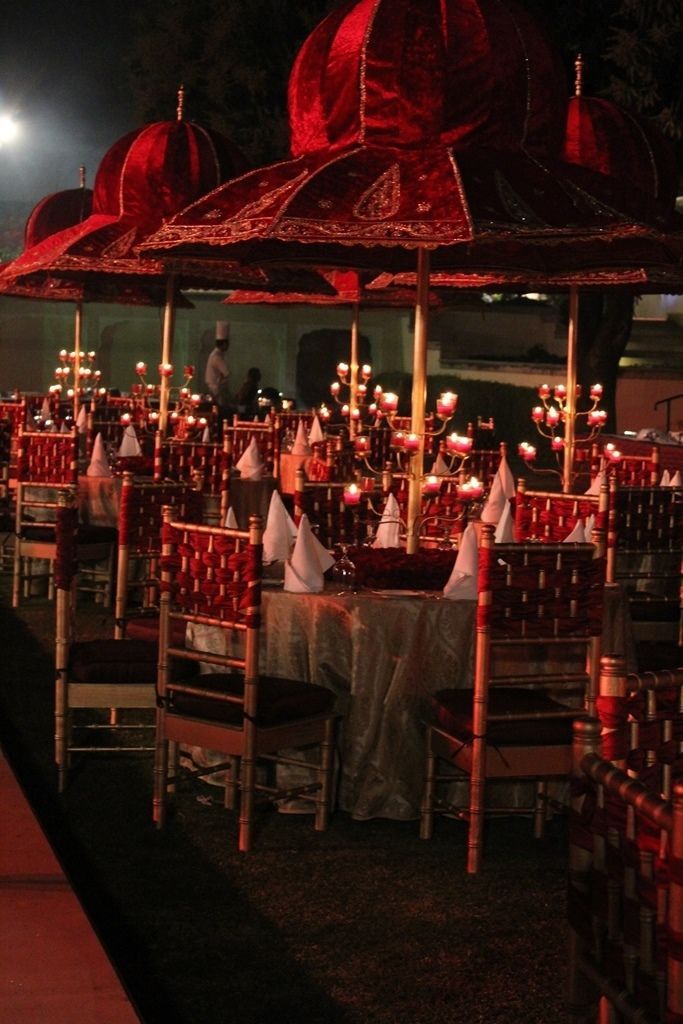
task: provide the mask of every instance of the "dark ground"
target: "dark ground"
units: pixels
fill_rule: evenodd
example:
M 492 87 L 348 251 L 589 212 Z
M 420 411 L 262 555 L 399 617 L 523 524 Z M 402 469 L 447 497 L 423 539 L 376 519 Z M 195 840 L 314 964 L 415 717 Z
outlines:
M 162 834 L 151 825 L 151 761 L 145 756 L 93 755 L 77 763 L 65 796 L 57 795 L 52 761 L 53 661 L 53 607 L 42 601 L 29 602 L 15 614 L 9 607 L 5 580 L 0 605 L 0 742 L 146 1024 L 536 1024 L 562 1021 L 566 955 L 564 822 L 556 819 L 543 843 L 534 842 L 529 819 L 500 819 L 489 826 L 483 872 L 474 880 L 465 874 L 465 825 L 441 818 L 431 843 L 419 840 L 417 822 L 355 821 L 338 811 L 325 834 L 314 833 L 310 817 L 262 812 L 252 854 L 237 853 L 234 815 L 207 799 L 222 791 L 197 783 L 178 797 L 176 813 Z M 103 612 L 84 606 L 83 620 L 91 634 L 105 624 Z

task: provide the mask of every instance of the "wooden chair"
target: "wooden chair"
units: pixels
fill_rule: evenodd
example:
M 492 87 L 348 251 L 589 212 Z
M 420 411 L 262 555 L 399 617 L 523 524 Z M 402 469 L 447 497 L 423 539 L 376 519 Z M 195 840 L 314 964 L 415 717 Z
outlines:
M 579 522 L 583 522 L 590 517 L 594 517 L 595 529 L 607 534 L 610 493 L 608 485 L 604 483 L 599 495 L 579 495 L 531 490 L 527 488 L 525 478 L 519 478 L 515 498 L 515 539 L 519 542 L 540 541 L 547 543 L 559 543 L 567 537 Z
M 476 646 L 473 689 L 446 689 L 433 696 L 433 720 L 428 728 L 426 778 L 420 836 L 431 838 L 435 811 L 457 813 L 469 822 L 467 870 L 476 874 L 481 864 L 486 785 L 490 779 L 525 779 L 539 782 L 534 805 L 535 835 L 541 836 L 546 812 L 545 779 L 568 777 L 571 765 L 571 722 L 581 707 L 593 708 L 597 687 L 603 595 L 602 569 L 593 544 L 493 544 L 494 526 L 483 524 L 479 563 Z M 453 779 L 453 767 L 469 782 L 469 807 L 456 809 L 436 797 L 437 782 Z M 451 775 L 437 775 L 437 758 L 450 763 Z M 507 814 L 521 808 L 505 808 Z
M 57 506 L 55 576 L 56 606 L 55 664 L 56 668 L 55 717 L 55 757 L 60 792 L 65 788 L 72 754 L 121 751 L 151 751 L 152 715 L 142 721 L 137 717 L 134 721 L 124 722 L 111 711 L 154 709 L 156 702 L 155 686 L 158 656 L 157 642 L 135 639 L 101 638 L 79 642 L 76 633 L 77 616 L 74 598 L 78 575 L 77 512 L 73 492 L 60 489 Z M 145 729 L 149 738 L 148 742 L 138 739 Z M 182 668 L 190 674 L 195 666 L 189 665 Z M 99 737 L 90 743 L 86 737 Z
M 267 422 L 239 421 L 236 417 L 231 425 L 224 423 L 223 428 L 223 438 L 227 443 L 227 449 L 230 454 L 231 466 L 234 466 L 254 438 L 259 449 L 262 460 L 268 472 L 273 476 L 277 476 L 279 471 L 279 441 L 277 432 L 273 423 Z
M 323 482 L 306 480 L 304 470 L 300 468 L 296 474 L 293 510 L 293 519 L 297 526 L 301 520 L 302 514 L 306 514 L 312 527 L 321 543 L 331 550 L 337 545 L 359 544 L 368 538 L 379 519 L 372 514 L 370 507 L 371 493 L 361 490 L 359 503 L 352 507 L 345 505 L 344 494 L 347 483 L 333 481 Z
M 670 789 L 661 785 L 661 781 L 634 777 L 633 769 L 616 766 L 601 750 L 601 723 L 595 719 L 578 720 L 574 725 L 573 793 L 570 832 L 568 911 L 570 928 L 569 1019 L 584 1024 L 590 1021 L 670 1022 L 683 1020 L 683 974 L 681 964 L 680 936 L 683 932 L 683 883 L 680 864 L 683 859 L 683 782 L 679 778 Z M 681 673 L 677 681 L 670 680 L 680 705 Z
M 159 563 L 161 548 L 162 509 L 169 506 L 178 520 L 201 522 L 202 495 L 198 487 L 199 481 L 188 483 L 136 479 L 132 473 L 124 473 L 121 487 L 118 524 L 118 547 L 115 613 L 115 638 L 120 639 L 126 637 L 158 642 L 159 622 Z
M 608 580 L 623 583 L 629 595 L 630 611 L 640 649 L 639 662 L 643 667 L 665 667 L 677 664 L 683 642 L 682 595 L 683 565 L 683 502 L 680 492 L 666 487 L 619 487 L 609 515 L 608 540 Z M 661 661 L 669 649 L 669 662 Z
M 261 619 L 262 534 L 260 517 L 252 517 L 249 532 L 173 522 L 170 510 L 164 510 L 161 617 L 159 656 L 157 731 L 154 785 L 154 819 L 159 829 L 165 824 L 169 769 L 172 777 L 176 767 L 169 763 L 169 745 L 191 744 L 225 753 L 234 776 L 226 788 L 226 804 L 231 806 L 239 789 L 239 850 L 251 849 L 255 798 L 258 793 L 272 802 L 296 795 L 313 803 L 316 830 L 326 829 L 330 810 L 334 720 L 334 694 L 322 686 L 260 675 L 258 662 Z M 293 762 L 277 753 L 286 749 L 320 746 L 318 782 L 287 793 L 256 782 L 256 760 Z M 221 630 L 225 638 L 224 655 L 210 654 L 172 645 L 172 622 L 203 624 Z M 170 659 L 208 662 L 218 670 L 187 684 L 170 680 Z M 211 770 L 227 769 L 224 763 Z
M 46 560 L 50 565 L 48 576 L 48 597 L 53 598 L 52 567 L 56 553 L 55 518 L 57 505 L 56 490 L 66 488 L 76 488 L 78 480 L 78 438 L 75 428 L 68 433 L 29 433 L 19 429 L 17 463 L 16 518 L 13 569 L 12 604 L 18 608 L 22 596 L 29 597 L 33 578 L 31 561 L 38 559 Z M 87 579 L 79 580 L 79 589 L 92 591 L 99 595 L 106 606 L 110 606 L 113 592 L 114 558 L 116 531 L 106 527 L 78 526 L 78 558 L 81 563 L 87 564 Z
M 196 481 L 204 500 L 205 506 L 201 519 L 208 522 L 214 520 L 220 525 L 224 524 L 229 505 L 229 479 L 232 460 L 229 443 L 226 436 L 221 444 L 208 442 L 172 439 L 164 439 L 158 432 L 155 440 L 154 479 L 181 482 Z

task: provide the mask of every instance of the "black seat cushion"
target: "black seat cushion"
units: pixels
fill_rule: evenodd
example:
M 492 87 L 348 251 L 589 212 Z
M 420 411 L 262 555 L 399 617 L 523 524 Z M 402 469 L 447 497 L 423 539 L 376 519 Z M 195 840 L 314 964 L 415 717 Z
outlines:
M 572 718 L 547 718 L 535 719 L 530 716 L 529 720 L 488 721 L 487 742 L 493 745 L 525 746 L 550 744 L 555 745 L 572 744 Z M 432 702 L 435 724 L 451 735 L 469 744 L 473 737 L 472 717 L 473 689 L 444 689 L 433 695 Z M 566 711 L 566 707 L 541 692 L 517 687 L 492 687 L 489 691 L 489 715 L 521 714 L 535 715 Z
M 127 685 L 132 684 L 148 685 L 155 683 L 157 675 L 158 647 L 156 643 L 138 639 L 106 639 L 74 643 L 70 649 L 69 676 L 73 681 L 91 684 Z M 190 678 L 198 673 L 197 663 L 183 660 L 173 661 L 172 673 L 175 680 Z
M 256 724 L 263 727 L 273 726 L 303 718 L 331 712 L 334 706 L 335 696 L 333 692 L 319 685 L 277 677 L 261 676 L 259 682 L 259 700 Z M 183 714 L 238 725 L 242 724 L 242 709 L 240 705 L 184 693 L 174 693 L 172 708 Z M 227 673 L 201 675 L 197 684 L 213 692 L 241 696 L 243 692 L 243 676 Z
M 683 667 L 683 646 L 678 644 L 655 641 L 641 641 L 636 644 L 637 667 L 639 672 L 666 670 L 672 670 Z
M 126 637 L 154 642 L 158 642 L 159 630 L 159 614 L 143 614 L 126 619 L 125 627 Z M 186 624 L 181 620 L 171 619 L 171 642 L 173 646 L 180 647 L 185 646 Z
M 113 544 L 117 542 L 118 534 L 116 529 L 109 527 L 81 525 L 78 529 L 77 538 L 78 544 L 86 545 L 99 544 Z M 35 542 L 55 543 L 55 530 L 53 526 L 36 524 L 25 526 L 22 531 L 22 539 Z

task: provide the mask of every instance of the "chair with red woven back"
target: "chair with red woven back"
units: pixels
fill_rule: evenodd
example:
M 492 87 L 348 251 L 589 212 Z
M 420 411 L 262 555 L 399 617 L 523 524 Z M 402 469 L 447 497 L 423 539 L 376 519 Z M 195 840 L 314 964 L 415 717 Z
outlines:
M 169 788 L 175 777 L 175 757 L 179 744 L 204 747 L 225 754 L 227 762 L 213 767 L 210 771 L 227 770 L 233 773 L 226 788 L 226 805 L 231 806 L 239 790 L 239 850 L 247 852 L 252 846 L 255 800 L 259 795 L 272 803 L 295 796 L 313 803 L 316 830 L 326 829 L 330 810 L 334 721 L 334 694 L 324 687 L 302 681 L 262 676 L 259 671 L 259 649 L 261 622 L 262 534 L 260 517 L 251 517 L 249 531 L 186 524 L 173 520 L 169 509 L 164 512 L 156 754 L 154 781 L 154 818 L 158 827 L 164 826 Z M 291 748 L 320 748 L 316 781 L 286 792 L 278 789 L 276 778 L 270 786 L 257 781 L 256 764 L 263 759 L 272 769 L 278 762 L 301 763 L 301 755 L 291 755 Z M 212 654 L 173 645 L 173 623 L 214 627 L 223 641 L 211 643 Z M 209 663 L 216 670 L 185 683 L 172 680 L 169 670 L 172 660 Z
M 78 437 L 75 427 L 69 433 L 27 432 L 20 427 L 18 440 L 15 533 L 12 596 L 13 608 L 18 606 L 22 596 L 30 596 L 34 576 L 31 563 L 35 560 L 46 560 L 52 568 L 56 552 L 55 530 L 56 490 L 66 488 L 76 488 L 78 481 Z M 80 579 L 79 588 L 97 592 L 106 606 L 110 606 L 113 593 L 115 530 L 108 527 L 78 525 L 78 555 L 80 562 L 88 565 L 88 581 Z M 48 597 L 54 596 L 51 567 L 48 576 Z
M 118 551 L 115 614 L 115 637 L 143 639 L 157 643 L 159 627 L 159 560 L 161 553 L 162 509 L 170 506 L 179 520 L 201 522 L 202 498 L 198 479 L 192 482 L 156 481 L 137 479 L 127 471 L 123 476 L 121 489 L 118 522 Z M 134 594 L 139 594 L 139 599 L 133 602 Z M 178 637 L 177 641 L 181 643 L 184 637 Z
M 279 451 L 279 440 L 277 431 L 274 423 L 269 421 L 265 422 L 240 421 L 235 417 L 232 424 L 223 423 L 223 439 L 227 442 L 231 460 L 231 466 L 235 466 L 238 461 L 247 449 L 253 439 L 258 447 L 260 455 L 267 472 L 276 477 L 278 473 Z
M 216 521 L 223 525 L 229 506 L 229 477 L 232 458 L 227 437 L 220 443 L 198 440 L 164 439 L 158 431 L 155 439 L 154 476 L 155 481 L 170 481 L 183 482 L 196 481 L 202 495 L 204 506 L 202 521 Z
M 515 498 L 515 539 L 520 542 L 537 541 L 558 543 L 566 539 L 579 524 L 585 525 L 588 520 L 592 520 L 594 529 L 601 530 L 603 537 L 607 535 L 610 489 L 606 483 L 601 486 L 599 495 L 581 495 L 531 490 L 527 488 L 525 478 L 519 478 Z
M 683 734 L 683 670 L 627 674 L 622 658 L 602 658 L 597 717 L 575 722 L 569 861 L 568 918 L 570 927 L 569 1008 L 571 1020 L 675 1021 L 683 1019 L 683 976 L 681 972 L 680 936 L 683 932 L 683 887 L 680 874 L 683 857 L 683 784 L 680 780 L 680 757 Z
M 626 586 L 637 644 L 638 665 L 642 669 L 674 668 L 683 665 L 683 492 L 671 487 L 620 487 L 610 510 L 608 533 L 608 579 Z
M 156 704 L 155 686 L 158 656 L 158 642 L 149 640 L 106 636 L 87 640 L 78 640 L 78 616 L 75 600 L 79 569 L 77 536 L 78 516 L 73 491 L 59 490 L 55 523 L 55 578 L 56 600 L 55 654 L 56 676 L 55 707 L 55 757 L 60 792 L 65 787 L 73 754 L 151 751 L 152 711 Z M 178 673 L 195 674 L 195 665 L 177 666 Z M 131 717 L 122 717 L 118 711 L 129 712 Z
M 599 667 L 604 571 L 593 544 L 494 544 L 494 525 L 483 524 L 479 552 L 477 619 L 473 688 L 440 690 L 432 699 L 432 718 L 428 727 L 426 780 L 422 808 L 421 837 L 431 838 L 435 813 L 453 813 L 468 820 L 468 872 L 475 873 L 480 869 L 487 784 L 493 779 L 534 781 L 535 796 L 527 806 L 496 807 L 498 812 L 533 811 L 536 836 L 541 836 L 547 811 L 547 779 L 568 779 L 571 765 L 571 722 L 583 708 L 594 709 Z M 454 781 L 453 770 L 467 786 L 466 806 L 455 806 L 436 792 L 439 785 Z M 439 761 L 448 762 L 448 774 L 439 773 Z
M 331 550 L 336 546 L 358 544 L 366 540 L 372 529 L 373 516 L 370 505 L 373 492 L 359 488 L 357 500 L 352 506 L 345 501 L 345 493 L 349 482 L 335 480 L 319 481 L 307 481 L 303 467 L 296 472 L 293 512 L 294 523 L 298 525 L 304 513 L 321 543 Z

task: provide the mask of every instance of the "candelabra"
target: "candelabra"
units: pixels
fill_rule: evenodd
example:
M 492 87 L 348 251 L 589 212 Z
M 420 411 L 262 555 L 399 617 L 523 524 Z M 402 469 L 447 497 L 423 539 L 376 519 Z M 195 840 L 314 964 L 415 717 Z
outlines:
M 59 353 L 60 364 L 55 368 L 54 375 L 56 382 L 49 390 L 58 402 L 65 399 L 73 403 L 76 416 L 80 398 L 91 393 L 98 388 L 101 378 L 101 371 L 93 368 L 96 356 L 94 351 L 79 354 L 62 349 Z M 69 380 L 73 373 L 73 379 L 70 384 Z
M 179 439 L 194 438 L 208 426 L 207 417 L 198 414 L 203 396 L 191 391 L 190 384 L 194 375 L 194 367 L 186 364 L 183 369 L 184 383 L 179 387 L 173 387 L 170 382 L 175 369 L 171 363 L 160 363 L 158 369 L 161 380 L 158 385 L 147 382 L 147 363 L 139 362 L 134 367 L 140 382 L 133 386 L 133 401 L 144 408 L 143 426 L 148 431 L 155 432 L 161 428 L 161 411 L 150 406 L 152 401 L 160 401 L 164 387 L 175 404 L 168 417 L 174 429 L 174 436 Z M 125 426 L 132 422 L 131 413 L 124 413 L 120 419 Z
M 369 392 L 369 382 L 373 373 L 370 364 L 364 364 L 349 376 L 351 369 L 346 362 L 338 362 L 336 369 L 338 379 L 330 385 L 330 393 L 334 401 L 340 408 L 340 414 L 348 429 L 350 438 L 354 438 L 360 426 L 367 417 L 376 419 L 378 414 L 377 400 L 382 393 L 382 388 L 378 384 L 374 389 L 373 394 L 375 401 L 368 404 Z M 329 422 L 331 412 L 324 403 L 317 411 L 323 422 Z
M 569 405 L 566 385 L 560 384 L 556 385 L 552 388 L 544 383 L 537 391 L 542 403 L 533 407 L 531 417 L 540 436 L 547 440 L 557 463 L 556 467 L 540 468 L 535 465 L 537 448 L 524 440 L 518 447 L 518 454 L 534 472 L 555 474 L 562 480 L 563 490 L 569 491 L 578 473 L 571 470 L 570 479 L 567 479 L 567 470 L 564 464 L 565 435 L 569 422 L 572 427 L 571 433 L 574 447 L 578 444 L 586 445 L 595 439 L 604 426 L 607 418 L 607 412 L 597 407 L 604 391 L 601 384 L 592 384 L 589 394 L 591 405 L 589 409 L 579 412 Z M 582 420 L 588 429 L 583 435 L 578 435 L 577 426 Z M 581 387 L 576 385 L 576 400 L 581 396 Z

